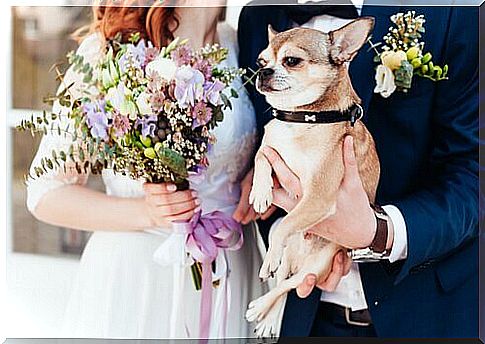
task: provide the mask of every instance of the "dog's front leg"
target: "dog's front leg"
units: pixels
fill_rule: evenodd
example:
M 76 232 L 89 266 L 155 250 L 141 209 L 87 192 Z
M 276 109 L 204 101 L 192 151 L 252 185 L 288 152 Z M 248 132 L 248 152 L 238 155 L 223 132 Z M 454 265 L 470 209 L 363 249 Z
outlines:
M 270 163 L 261 151 L 261 147 L 256 154 L 252 189 L 249 198 L 249 203 L 252 204 L 256 212 L 262 214 L 269 208 L 272 203 L 273 198 L 272 191 L 273 187 L 272 168 Z

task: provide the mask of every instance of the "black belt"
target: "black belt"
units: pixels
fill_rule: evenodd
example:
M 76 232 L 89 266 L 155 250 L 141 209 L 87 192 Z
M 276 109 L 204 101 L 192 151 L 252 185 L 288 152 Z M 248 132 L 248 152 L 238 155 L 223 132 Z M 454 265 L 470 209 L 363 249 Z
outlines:
M 372 323 L 370 312 L 366 309 L 352 312 L 350 308 L 326 302 L 320 302 L 319 309 L 319 314 L 316 316 L 321 316 L 324 320 L 330 321 L 336 324 L 348 325 L 357 326 L 370 326 Z

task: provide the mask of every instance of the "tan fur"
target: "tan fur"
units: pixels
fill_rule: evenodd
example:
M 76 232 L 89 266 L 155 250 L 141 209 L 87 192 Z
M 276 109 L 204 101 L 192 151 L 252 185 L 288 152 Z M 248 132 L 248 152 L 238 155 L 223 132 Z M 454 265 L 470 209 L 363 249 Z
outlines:
M 266 279 L 276 274 L 277 286 L 270 292 L 250 303 L 246 316 L 249 321 L 257 321 L 256 333 L 263 337 L 275 335 L 279 332 L 279 325 L 284 307 L 287 292 L 300 284 L 309 272 L 324 278 L 330 271 L 334 254 L 344 248 L 315 236 L 305 239 L 305 231 L 335 213 L 337 191 L 342 182 L 344 170 L 343 157 L 343 140 L 346 135 L 353 135 L 355 151 L 362 182 L 370 201 L 374 201 L 380 170 L 379 163 L 373 139 L 363 123 L 358 121 L 352 129 L 349 122 L 326 124 L 292 123 L 273 120 L 266 125 L 262 146 L 269 146 L 276 150 L 292 171 L 299 177 L 302 187 L 302 194 L 297 206 L 270 232 L 269 249 L 260 271 L 260 277 Z M 328 34 L 309 29 L 293 29 L 279 34 L 271 33 L 272 38 L 268 47 L 260 54 L 260 62 L 275 71 L 269 80 L 259 80 L 256 85 L 272 106 L 281 110 L 299 110 L 312 111 L 345 110 L 360 101 L 351 84 L 346 65 L 364 42 L 373 25 L 373 19 L 361 18 L 340 29 Z M 255 169 L 250 200 L 257 212 L 262 213 L 271 205 L 273 182 L 271 165 L 259 150 L 255 159 Z M 302 59 L 302 63 L 294 67 L 284 66 L 284 59 L 289 56 L 295 56 Z

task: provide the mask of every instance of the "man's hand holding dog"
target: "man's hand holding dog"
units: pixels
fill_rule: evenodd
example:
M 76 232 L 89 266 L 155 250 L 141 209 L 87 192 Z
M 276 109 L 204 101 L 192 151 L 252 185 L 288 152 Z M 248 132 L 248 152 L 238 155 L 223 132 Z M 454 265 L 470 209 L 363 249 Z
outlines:
M 349 249 L 364 248 L 370 245 L 375 235 L 376 229 L 376 219 L 361 181 L 355 156 L 352 136 L 347 136 L 344 141 L 343 153 L 344 159 L 344 176 L 337 194 L 336 213 L 307 231 L 312 234 L 318 235 Z M 263 147 L 263 153 L 271 164 L 281 187 L 274 189 L 273 202 L 276 206 L 280 207 L 289 212 L 296 206 L 301 196 L 301 187 L 299 179 L 288 167 L 276 151 L 269 147 Z M 335 257 L 331 274 L 327 276 L 325 281 L 315 281 L 316 276 L 309 275 L 298 289 L 298 294 L 303 297 L 307 296 L 315 284 L 325 291 L 333 291 L 342 277 L 350 271 L 351 259 L 343 252 L 339 252 Z M 389 234 L 388 248 L 392 248 L 393 236 L 392 229 Z

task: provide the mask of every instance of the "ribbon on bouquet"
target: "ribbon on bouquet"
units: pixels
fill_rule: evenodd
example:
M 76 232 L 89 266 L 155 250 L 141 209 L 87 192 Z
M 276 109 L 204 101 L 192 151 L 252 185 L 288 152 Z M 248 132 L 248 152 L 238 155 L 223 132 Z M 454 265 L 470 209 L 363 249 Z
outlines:
M 204 215 L 200 212 L 196 213 L 190 221 L 177 221 L 172 223 L 173 230 L 172 235 L 154 252 L 154 260 L 163 265 L 179 265 L 174 267 L 174 282 L 183 283 L 183 274 L 179 275 L 181 268 L 190 265 L 191 259 L 186 256 L 188 252 L 192 259 L 202 264 L 202 284 L 200 314 L 199 338 L 208 338 L 210 329 L 212 309 L 212 262 L 217 258 L 219 249 L 238 250 L 243 244 L 242 226 L 228 215 L 218 210 Z M 174 304 L 182 299 L 174 296 L 173 301 L 171 328 L 171 338 L 175 337 L 175 326 L 178 321 L 180 304 Z M 174 287 L 174 293 L 181 293 L 181 285 Z M 225 327 L 227 315 L 227 308 L 222 316 Z

